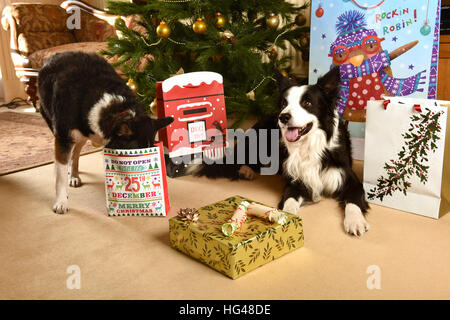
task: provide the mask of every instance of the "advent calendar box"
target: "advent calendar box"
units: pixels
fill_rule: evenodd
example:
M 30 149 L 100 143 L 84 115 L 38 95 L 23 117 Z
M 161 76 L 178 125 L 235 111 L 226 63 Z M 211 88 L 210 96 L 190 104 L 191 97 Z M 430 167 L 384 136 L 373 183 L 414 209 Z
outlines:
M 166 216 L 170 207 L 165 166 L 162 143 L 158 141 L 153 147 L 138 149 L 114 149 L 104 148 L 104 156 L 105 181 L 107 214 L 110 216 Z
M 204 71 L 180 74 L 156 84 L 158 118 L 170 116 L 174 118 L 173 123 L 159 131 L 159 139 L 164 143 L 164 152 L 172 161 L 168 165 L 168 175 L 172 176 L 173 166 L 179 165 L 181 171 L 183 167 L 180 163 L 182 158 L 186 159 L 194 155 L 203 155 L 211 159 L 222 158 L 225 152 L 227 137 L 227 127 L 225 103 L 223 87 L 223 77 L 217 73 Z

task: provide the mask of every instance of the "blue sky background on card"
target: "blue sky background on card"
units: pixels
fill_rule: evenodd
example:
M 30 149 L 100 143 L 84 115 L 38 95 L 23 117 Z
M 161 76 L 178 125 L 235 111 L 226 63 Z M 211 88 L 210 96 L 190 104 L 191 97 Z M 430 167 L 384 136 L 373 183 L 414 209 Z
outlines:
M 376 31 L 379 38 L 386 38 L 381 43 L 384 50 L 392 51 L 415 40 L 419 40 L 418 44 L 413 48 L 392 61 L 391 66 L 394 78 L 405 78 L 416 74 L 422 70 L 426 70 L 426 84 L 419 86 L 425 90 L 408 96 L 426 98 L 428 91 L 429 72 L 430 68 L 438 0 L 385 0 L 378 8 L 365 10 L 359 8 L 350 0 L 312 0 L 311 9 L 311 25 L 309 75 L 309 83 L 316 83 L 318 76 L 325 74 L 330 68 L 333 59 L 328 56 L 331 43 L 336 40 L 337 36 L 335 26 L 339 15 L 348 10 L 359 10 L 366 15 L 367 29 L 372 29 Z M 382 17 L 384 13 L 392 13 L 396 8 L 398 13 L 402 13 L 404 9 L 408 9 L 408 13 L 396 16 L 390 19 L 386 18 L 376 22 L 376 14 Z M 359 5 L 367 7 L 376 6 L 382 0 L 355 0 Z M 432 31 L 427 35 L 421 34 L 421 27 L 425 24 L 427 8 L 428 6 L 428 22 Z M 323 10 L 323 15 L 319 18 L 315 14 L 320 5 Z M 403 28 L 403 22 L 412 19 L 412 24 Z M 392 26 L 396 28 L 393 32 L 388 29 Z M 417 18 L 414 18 L 414 9 L 417 13 Z M 400 31 L 395 27 L 398 23 L 400 27 Z M 388 33 L 383 32 L 387 26 Z

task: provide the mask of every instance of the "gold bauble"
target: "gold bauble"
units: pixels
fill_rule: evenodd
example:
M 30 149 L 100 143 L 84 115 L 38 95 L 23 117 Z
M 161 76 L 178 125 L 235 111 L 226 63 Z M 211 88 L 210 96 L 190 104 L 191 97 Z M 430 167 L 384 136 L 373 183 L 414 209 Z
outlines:
M 215 25 L 218 28 L 223 28 L 225 26 L 226 22 L 226 18 L 219 12 L 216 13 L 215 22 L 214 21 Z
M 125 22 L 122 18 L 118 17 L 120 18 L 116 18 L 115 21 L 115 25 L 116 29 L 119 29 L 121 27 L 126 27 L 126 23 Z
M 284 70 L 281 70 L 280 72 L 286 79 L 288 77 L 288 73 Z
M 273 48 L 269 51 L 268 55 L 270 59 L 274 60 L 278 57 L 278 53 L 276 49 L 274 48 Z
M 127 82 L 127 86 L 134 92 L 138 91 L 137 90 L 137 85 L 134 81 L 134 80 L 130 78 Z
M 157 35 L 162 38 L 167 38 L 169 37 L 171 32 L 170 28 L 166 23 L 165 21 L 161 21 L 156 30 Z
M 300 44 L 301 46 L 306 48 L 307 47 L 309 46 L 309 41 L 310 41 L 308 37 L 307 36 L 303 36 L 305 37 L 300 38 Z
M 280 22 L 280 20 L 278 16 L 272 13 L 266 20 L 266 24 L 269 28 L 273 29 L 277 29 Z
M 155 98 L 150 105 L 150 110 L 152 114 L 157 115 L 157 99 Z
M 206 24 L 203 20 L 202 18 L 199 18 L 194 22 L 193 27 L 193 31 L 197 34 L 204 34 L 206 32 L 207 28 Z
M 305 25 L 306 21 L 306 18 L 304 14 L 303 13 L 299 13 L 295 18 L 295 23 L 297 26 L 301 26 Z

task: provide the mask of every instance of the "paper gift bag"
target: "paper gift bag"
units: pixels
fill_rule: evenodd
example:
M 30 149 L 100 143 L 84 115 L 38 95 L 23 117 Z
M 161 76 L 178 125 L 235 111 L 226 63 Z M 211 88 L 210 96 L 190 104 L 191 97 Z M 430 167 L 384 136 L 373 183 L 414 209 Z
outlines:
M 364 165 L 364 184 L 367 200 L 373 203 L 433 218 L 437 219 L 450 210 L 449 206 L 450 194 L 450 134 L 448 108 L 450 102 L 433 100 L 398 98 L 382 101 L 369 101 L 367 106 L 366 137 Z
M 105 182 L 107 213 L 111 216 L 166 216 L 170 207 L 163 151 L 161 142 L 157 142 L 154 147 L 139 149 L 104 149 Z
M 163 142 L 166 152 L 170 158 L 202 153 L 209 158 L 222 158 L 225 150 L 227 126 L 223 84 L 223 78 L 220 74 L 212 72 L 193 72 L 174 76 L 162 82 L 157 82 L 157 112 L 159 118 L 170 116 L 174 118 L 173 123 L 159 131 L 159 139 Z

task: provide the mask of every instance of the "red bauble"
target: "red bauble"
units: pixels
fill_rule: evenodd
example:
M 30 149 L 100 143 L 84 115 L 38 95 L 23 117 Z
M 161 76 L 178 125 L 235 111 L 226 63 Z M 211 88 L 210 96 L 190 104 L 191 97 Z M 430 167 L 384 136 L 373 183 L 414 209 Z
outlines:
M 324 11 L 320 6 L 315 12 L 316 16 L 319 18 L 323 16 L 324 12 Z

